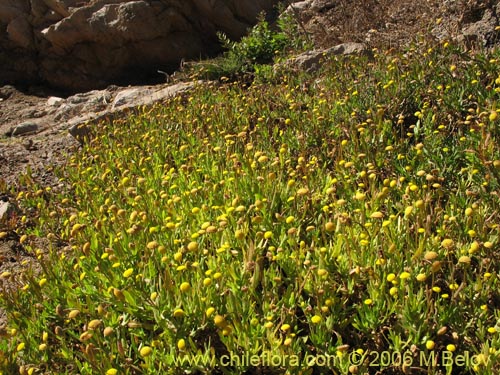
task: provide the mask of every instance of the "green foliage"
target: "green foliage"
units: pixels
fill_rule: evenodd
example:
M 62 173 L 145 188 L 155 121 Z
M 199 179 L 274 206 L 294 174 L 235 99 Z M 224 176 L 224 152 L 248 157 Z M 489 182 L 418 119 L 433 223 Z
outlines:
M 262 14 L 257 24 L 250 30 L 249 34 L 238 41 L 232 41 L 223 33 L 218 34 L 220 42 L 225 51 L 222 56 L 208 61 L 195 64 L 194 69 L 197 76 L 210 79 L 217 79 L 223 77 L 232 80 L 246 76 L 251 76 L 260 65 L 272 63 L 276 59 L 292 50 L 301 51 L 309 45 L 305 36 L 300 32 L 298 24 L 292 15 L 283 14 L 276 24 L 276 30 L 273 30 Z
M 271 371 L 292 374 L 333 371 L 339 373 L 407 373 L 416 368 L 432 374 L 466 373 L 497 374 L 500 370 L 499 308 L 500 164 L 498 102 L 500 98 L 500 51 L 477 54 L 464 52 L 447 44 L 417 45 L 402 53 L 374 51 L 373 59 L 361 56 L 331 58 L 320 72 L 309 74 L 283 70 L 272 84 L 201 84 L 193 91 L 119 121 L 98 124 L 96 137 L 71 159 L 60 175 L 72 191 L 50 195 L 29 184 L 20 196 L 23 207 L 38 211 L 40 221 L 23 238 L 24 247 L 39 259 L 40 269 L 17 280 L 19 286 L 3 289 L 1 302 L 9 317 L 5 340 L 0 346 L 1 364 L 37 373 L 100 374 L 235 374 Z M 55 247 L 47 254 L 37 248 L 36 235 L 51 240 Z M 459 363 L 458 355 L 467 354 L 475 359 Z M 272 75 L 264 69 L 259 72 L 264 77 Z

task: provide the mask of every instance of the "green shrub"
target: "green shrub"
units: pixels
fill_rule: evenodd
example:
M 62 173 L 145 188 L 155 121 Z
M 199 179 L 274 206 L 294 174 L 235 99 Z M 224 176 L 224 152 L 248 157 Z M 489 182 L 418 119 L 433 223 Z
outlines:
M 278 20 L 274 28 L 266 21 L 263 13 L 259 18 L 258 22 L 251 30 L 248 35 L 237 41 L 232 41 L 224 34 L 219 32 L 218 37 L 222 46 L 225 51 L 222 56 L 195 65 L 195 75 L 201 78 L 210 79 L 218 79 L 224 77 L 231 80 L 253 75 L 259 66 L 272 63 L 275 59 L 288 53 L 292 50 L 305 50 L 309 45 L 307 39 L 300 30 L 296 19 L 291 15 L 282 15 Z

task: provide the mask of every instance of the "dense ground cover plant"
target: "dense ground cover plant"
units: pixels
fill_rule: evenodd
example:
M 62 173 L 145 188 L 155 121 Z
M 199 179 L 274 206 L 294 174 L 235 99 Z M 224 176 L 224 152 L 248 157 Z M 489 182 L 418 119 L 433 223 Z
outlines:
M 23 373 L 114 374 L 256 373 L 260 370 L 281 373 L 372 373 L 385 370 L 394 373 L 499 373 L 499 206 L 500 158 L 497 102 L 500 94 L 499 53 L 495 51 L 483 54 L 467 53 L 447 44 L 418 44 L 402 53 L 374 51 L 374 57 L 337 57 L 328 62 L 320 72 L 309 74 L 285 70 L 276 85 L 200 84 L 193 92 L 152 108 L 144 108 L 124 120 L 99 124 L 97 136 L 60 172 L 69 192 L 60 195 L 28 184 L 18 195 L 25 206 L 39 210 L 37 226 L 22 235 L 21 242 L 39 261 L 41 269 L 17 281 L 19 287 L 3 291 L 1 300 L 10 318 L 8 334 L 0 346 L 4 368 Z M 33 245 L 37 236 L 48 237 L 55 246 L 47 255 Z M 469 352 L 476 360 L 460 364 L 441 360 Z M 261 363 L 242 360 L 255 355 Z M 390 360 L 383 360 L 380 353 L 390 353 Z M 241 358 L 228 364 L 227 356 Z

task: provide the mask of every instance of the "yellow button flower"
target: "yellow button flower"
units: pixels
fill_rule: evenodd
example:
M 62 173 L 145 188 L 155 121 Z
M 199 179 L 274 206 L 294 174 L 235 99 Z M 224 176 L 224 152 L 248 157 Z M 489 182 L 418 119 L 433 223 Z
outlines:
M 190 284 L 188 282 L 185 282 L 181 283 L 180 287 L 180 291 L 182 292 L 186 292 L 190 290 L 191 288 Z
M 152 348 L 148 346 L 145 346 L 141 348 L 139 353 L 142 357 L 146 357 L 152 354 Z
M 321 316 L 317 315 L 315 315 L 311 318 L 311 322 L 314 324 L 317 324 L 321 322 L 322 319 Z

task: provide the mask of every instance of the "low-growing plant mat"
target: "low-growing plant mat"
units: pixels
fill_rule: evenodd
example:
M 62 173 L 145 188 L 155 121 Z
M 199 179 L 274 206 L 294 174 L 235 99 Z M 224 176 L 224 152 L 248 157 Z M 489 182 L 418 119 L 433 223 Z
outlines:
M 14 281 L 19 287 L 4 290 L 1 299 L 10 321 L 0 346 L 5 373 L 96 374 L 343 374 L 350 373 L 387 374 L 496 374 L 499 370 L 499 200 L 500 164 L 498 102 L 500 91 L 499 52 L 467 53 L 446 43 L 437 45 L 420 43 L 402 53 L 375 51 L 373 57 L 336 57 L 316 73 L 269 69 L 251 85 L 207 83 L 162 105 L 141 109 L 129 118 L 96 126 L 98 134 L 59 173 L 69 192 L 57 193 L 28 184 L 18 195 L 24 207 L 38 212 L 37 223 L 20 238 L 26 250 L 38 257 L 40 269 Z M 37 237 L 47 237 L 54 245 L 49 255 L 33 246 Z

